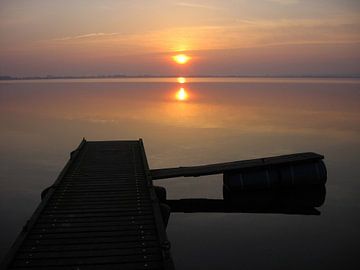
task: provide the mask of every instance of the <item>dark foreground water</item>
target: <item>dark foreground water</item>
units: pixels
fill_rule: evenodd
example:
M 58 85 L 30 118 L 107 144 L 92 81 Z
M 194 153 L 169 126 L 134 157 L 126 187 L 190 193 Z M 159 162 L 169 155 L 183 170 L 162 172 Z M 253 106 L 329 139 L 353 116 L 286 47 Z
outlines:
M 46 187 L 51 185 L 69 157 L 69 153 L 78 145 L 83 137 L 89 140 L 114 140 L 143 138 L 151 168 L 192 165 L 245 159 L 298 152 L 311 151 L 323 154 L 328 171 L 327 193 L 324 205 L 318 208 L 322 215 L 316 216 L 269 214 L 215 213 L 172 213 L 167 231 L 172 244 L 172 255 L 178 269 L 359 269 L 360 231 L 360 79 L 190 79 L 184 84 L 179 84 L 175 78 L 164 79 L 68 80 L 26 81 L 0 82 L 0 256 L 3 256 L 40 201 L 40 193 Z M 192 198 L 222 199 L 222 175 L 190 179 L 186 178 L 158 181 L 160 185 L 166 187 L 169 199 Z M 182 86 L 188 94 L 188 101 L 176 101 L 175 94 Z

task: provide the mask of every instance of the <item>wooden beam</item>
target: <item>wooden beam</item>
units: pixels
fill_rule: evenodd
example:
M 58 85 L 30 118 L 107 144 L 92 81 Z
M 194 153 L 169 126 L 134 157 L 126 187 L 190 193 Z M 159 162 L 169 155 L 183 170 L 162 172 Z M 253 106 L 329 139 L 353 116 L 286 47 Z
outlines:
M 183 177 L 194 177 L 217 174 L 221 174 L 225 172 L 234 171 L 238 171 L 246 169 L 258 168 L 268 166 L 284 165 L 317 160 L 321 160 L 325 157 L 317 153 L 309 152 L 304 153 L 299 153 L 272 157 L 262 158 L 247 160 L 213 164 L 196 166 L 182 167 L 169 168 L 161 169 L 156 169 L 150 170 L 151 176 L 153 180 L 170 178 Z

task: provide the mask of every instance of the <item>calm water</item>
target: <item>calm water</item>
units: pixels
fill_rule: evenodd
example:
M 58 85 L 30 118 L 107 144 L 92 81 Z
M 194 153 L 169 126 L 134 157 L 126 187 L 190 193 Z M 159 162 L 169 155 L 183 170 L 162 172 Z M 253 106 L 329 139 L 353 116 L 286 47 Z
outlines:
M 360 247 L 360 172 L 359 168 L 360 146 L 360 79 L 190 79 L 184 84 L 177 83 L 175 78 L 159 79 L 69 80 L 0 82 L 0 249 L 0 256 L 4 254 L 40 201 L 40 193 L 46 187 L 51 185 L 68 158 L 70 153 L 80 142 L 83 137 L 89 140 L 99 140 L 144 139 L 147 155 L 151 168 L 201 164 L 245 159 L 297 152 L 312 151 L 324 154 L 328 171 L 327 194 L 325 204 L 319 209 L 321 216 L 283 215 L 279 214 L 175 213 L 171 215 L 167 232 L 172 244 L 172 253 L 177 269 L 340 269 L 359 269 L 358 254 Z M 192 198 L 222 198 L 222 175 L 209 177 L 163 180 L 157 183 L 167 188 L 169 199 Z M 186 102 L 176 101 L 174 97 L 181 86 L 187 91 L 189 98 Z

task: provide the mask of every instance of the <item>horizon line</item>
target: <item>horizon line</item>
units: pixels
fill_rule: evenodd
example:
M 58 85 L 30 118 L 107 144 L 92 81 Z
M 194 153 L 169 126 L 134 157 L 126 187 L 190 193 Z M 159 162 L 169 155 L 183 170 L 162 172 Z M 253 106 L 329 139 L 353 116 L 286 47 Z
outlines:
M 244 74 L 209 74 L 187 75 L 162 75 L 140 74 L 134 75 L 117 74 L 113 75 L 56 75 L 34 76 L 18 76 L 0 75 L 0 80 L 32 80 L 36 79 L 40 80 L 63 79 L 87 79 L 126 78 L 176 78 L 180 77 L 191 78 L 360 78 L 360 74 L 279 74 L 275 75 L 271 74 L 252 74 L 248 75 Z

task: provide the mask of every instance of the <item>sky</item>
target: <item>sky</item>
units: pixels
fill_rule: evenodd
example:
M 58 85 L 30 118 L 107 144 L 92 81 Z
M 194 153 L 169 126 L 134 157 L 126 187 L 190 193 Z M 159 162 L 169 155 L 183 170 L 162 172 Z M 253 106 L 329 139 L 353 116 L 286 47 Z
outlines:
M 68 76 L 124 74 L 129 75 L 325 75 L 347 75 L 360 74 L 360 0 L 231 0 L 227 1 L 215 0 L 192 1 L 154 0 L 105 0 L 101 1 L 87 0 L 0 0 L 0 75 L 19 76 Z M 184 53 L 192 58 L 184 65 L 176 64 L 171 58 L 178 53 Z

